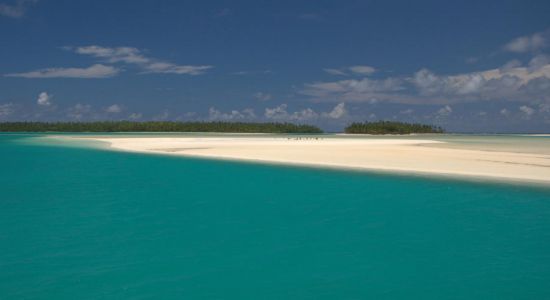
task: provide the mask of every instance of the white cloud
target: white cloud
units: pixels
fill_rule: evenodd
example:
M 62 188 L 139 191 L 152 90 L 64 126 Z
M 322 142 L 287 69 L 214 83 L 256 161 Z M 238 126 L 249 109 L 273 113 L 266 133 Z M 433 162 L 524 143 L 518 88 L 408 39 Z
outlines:
M 0 118 L 5 117 L 10 115 L 15 111 L 14 106 L 12 103 L 8 103 L 4 104 L 0 104 Z
M 198 114 L 196 113 L 198 112 L 190 111 L 189 112 L 185 112 L 182 117 L 182 118 L 186 120 L 197 119 Z
M 509 62 L 502 67 L 474 72 L 445 75 L 440 75 L 424 68 L 409 76 L 390 77 L 379 79 L 368 78 L 308 83 L 298 93 L 311 97 L 313 101 L 340 102 L 356 102 L 377 103 L 381 102 L 411 104 L 437 104 L 442 105 L 454 103 L 480 101 L 480 100 L 538 102 L 545 102 L 550 103 L 550 57 L 543 55 L 536 55 L 531 61 L 527 67 L 522 67 L 520 62 L 515 60 Z
M 92 112 L 92 108 L 91 105 L 79 103 L 68 109 L 67 114 L 68 117 L 74 119 L 79 120 L 87 116 Z
M 312 97 L 317 101 L 342 102 L 362 102 L 375 103 L 382 100 L 397 101 L 405 96 L 396 93 L 405 88 L 403 84 L 403 80 L 399 78 L 389 78 L 377 80 L 365 78 L 360 80 L 353 79 L 328 82 L 319 82 L 306 84 L 304 89 L 298 92 L 304 95 Z
M 306 89 L 302 92 L 305 94 L 315 96 L 326 96 L 335 93 L 364 93 L 387 92 L 397 91 L 403 89 L 402 82 L 400 79 L 392 78 L 381 80 L 374 80 L 367 78 L 359 80 L 344 80 L 333 82 L 326 82 L 307 84 Z
M 301 121 L 314 119 L 318 117 L 320 115 L 312 109 L 311 108 L 308 108 L 298 111 L 295 112 L 290 115 L 290 119 L 292 120 Z
M 529 63 L 529 67 L 530 71 L 537 71 L 542 69 L 548 65 L 550 65 L 550 56 L 541 54 L 539 54 L 532 58 Z
M 399 112 L 400 114 L 409 115 L 413 113 L 415 111 L 412 109 L 405 109 L 407 110 L 402 110 Z
M 0 5 L 0 16 L 2 16 L 14 18 L 19 18 L 24 16 L 29 6 L 37 2 L 37 0 L 16 0 L 14 4 L 10 5 L 2 3 Z
M 266 108 L 264 114 L 265 117 L 271 119 L 281 119 L 286 118 L 288 117 L 287 106 L 286 104 L 282 104 L 274 108 Z
M 545 84 L 550 78 L 550 64 L 543 64 L 543 58 L 539 58 L 531 63 L 532 67 L 515 67 L 510 63 L 501 68 L 463 74 L 439 76 L 425 69 L 421 70 L 414 75 L 411 81 L 421 96 L 425 96 L 438 97 L 449 102 L 465 102 L 479 100 L 499 100 L 506 99 L 514 101 L 529 101 L 537 97 L 550 99 L 547 92 L 549 86 Z M 419 100 L 423 100 L 420 96 Z
M 253 110 L 248 108 L 241 111 L 236 110 L 232 110 L 229 112 L 225 113 L 218 110 L 212 107 L 209 110 L 209 119 L 214 120 L 234 120 L 251 119 L 256 118 L 256 116 Z
M 153 120 L 158 121 L 163 121 L 168 119 L 170 115 L 170 113 L 166 110 L 163 111 L 163 112 L 153 117 Z
M 508 109 L 504 108 L 500 110 L 500 114 L 504 116 L 508 116 L 510 115 L 510 111 Z
M 122 111 L 122 107 L 121 106 L 117 104 L 114 104 L 110 106 L 105 109 L 106 112 L 109 113 L 120 113 Z
M 524 115 L 525 117 L 529 118 L 535 113 L 535 109 L 532 108 L 528 106 L 524 105 L 522 106 L 520 106 L 519 109 Z
M 245 108 L 247 109 L 242 110 L 242 113 L 249 118 L 256 118 L 256 116 L 254 110 L 250 108 Z
M 522 64 L 519 60 L 515 59 L 510 61 L 509 61 L 499 68 L 499 71 L 504 73 L 514 69 L 514 68 L 521 67 L 522 65 Z
M 548 46 L 548 41 L 550 33 L 550 30 L 544 32 L 540 32 L 527 36 L 519 37 L 513 40 L 508 43 L 503 47 L 505 51 L 513 52 L 518 53 L 532 52 L 537 51 Z
M 131 114 L 127 117 L 131 120 L 137 120 L 142 118 L 142 114 L 140 113 L 133 113 Z
M 439 117 L 445 117 L 451 115 L 453 111 L 452 107 L 448 105 L 447 105 L 442 108 L 438 110 L 437 115 Z
M 337 69 L 329 68 L 324 68 L 326 69 L 322 69 L 327 73 L 333 75 L 344 76 L 348 75 L 348 74 L 341 70 Z
M 272 95 L 268 93 L 258 92 L 254 94 L 254 98 L 255 98 L 260 101 L 267 101 L 271 99 L 272 97 Z
M 131 47 L 105 47 L 94 45 L 90 46 L 86 46 L 73 48 L 71 47 L 66 47 L 66 49 L 72 50 L 78 54 L 89 55 L 103 60 L 110 63 L 121 63 L 137 65 L 143 70 L 143 73 L 154 73 L 177 74 L 198 75 L 202 74 L 207 70 L 213 68 L 213 66 L 207 65 L 179 65 L 172 63 L 148 57 L 139 49 Z
M 369 75 L 373 74 L 376 70 L 375 68 L 370 66 L 364 65 L 357 65 L 346 68 L 346 69 L 352 73 L 353 73 L 361 75 Z M 345 76 L 350 75 L 345 71 L 341 69 L 329 68 L 322 69 L 327 73 L 332 75 Z
M 320 119 L 340 119 L 347 116 L 347 111 L 345 107 L 345 103 L 338 103 L 330 112 L 325 112 L 319 113 L 311 108 L 307 108 L 289 113 L 287 104 L 282 104 L 273 108 L 265 108 L 264 117 L 268 119 L 279 121 L 299 121 L 299 122 L 315 120 Z
M 290 113 L 287 110 L 287 104 L 282 104 L 278 106 L 273 108 L 266 108 L 264 114 L 265 118 L 274 120 L 279 121 L 301 121 L 314 119 L 320 116 L 312 108 L 308 108 Z
M 282 104 L 278 106 L 273 108 L 266 108 L 264 114 L 267 119 L 271 119 L 279 121 L 300 121 L 313 119 L 319 116 L 315 111 L 310 108 L 303 109 L 303 110 L 290 113 L 287 110 L 287 104 Z
M 43 106 L 49 106 L 52 104 L 50 100 L 51 100 L 52 96 L 51 96 L 46 92 L 41 92 L 38 97 L 37 102 L 38 105 Z
M 114 76 L 118 74 L 120 70 L 114 67 L 100 64 L 96 64 L 86 68 L 50 68 L 33 71 L 22 73 L 18 73 L 6 74 L 5 76 L 11 77 L 34 78 L 106 78 Z
M 188 65 L 182 66 L 169 63 L 158 62 L 156 63 L 152 63 L 144 66 L 144 73 L 155 73 L 176 74 L 199 75 L 205 73 L 205 71 L 212 68 L 212 66 L 194 66 Z
M 329 112 L 323 115 L 333 119 L 337 119 L 341 118 L 347 114 L 347 111 L 345 107 L 345 103 L 339 103 Z
M 376 70 L 376 69 L 370 66 L 362 65 L 355 65 L 357 66 L 353 66 L 349 67 L 349 70 L 355 73 L 363 75 L 369 75 L 375 72 Z
M 422 69 L 414 74 L 411 81 L 418 89 L 422 95 L 434 95 L 438 94 L 465 95 L 479 92 L 481 88 L 486 83 L 486 79 L 479 73 L 472 73 L 455 76 L 438 76 L 426 69 Z

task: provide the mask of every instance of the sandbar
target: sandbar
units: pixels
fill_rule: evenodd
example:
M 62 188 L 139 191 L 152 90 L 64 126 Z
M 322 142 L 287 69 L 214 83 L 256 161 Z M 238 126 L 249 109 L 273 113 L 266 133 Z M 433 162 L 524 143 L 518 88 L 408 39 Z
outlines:
M 418 174 L 469 176 L 492 179 L 536 182 L 546 184 L 550 184 L 550 155 L 537 153 L 524 153 L 463 149 L 455 149 L 451 147 L 434 147 L 434 144 L 445 142 L 428 139 L 400 139 L 389 137 L 380 139 L 358 138 L 286 137 L 261 136 L 241 137 L 120 137 L 112 136 L 110 137 L 88 137 L 84 138 L 109 143 L 112 149 L 135 152 L 219 159 L 241 160 L 259 162 L 363 170 L 374 170 L 392 172 L 409 172 Z

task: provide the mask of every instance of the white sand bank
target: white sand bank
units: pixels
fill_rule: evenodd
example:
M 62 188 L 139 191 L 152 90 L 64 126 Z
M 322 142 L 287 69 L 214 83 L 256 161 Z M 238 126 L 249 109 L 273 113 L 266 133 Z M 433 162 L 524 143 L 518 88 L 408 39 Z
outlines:
M 458 149 L 438 147 L 426 147 L 427 144 L 442 143 L 434 140 L 386 138 L 382 139 L 320 138 L 299 139 L 282 137 L 116 137 L 96 137 L 91 139 L 110 143 L 111 147 L 118 150 L 199 157 L 243 160 L 344 168 L 455 175 L 483 177 L 487 178 L 550 183 L 550 155 L 530 153 L 520 153 Z

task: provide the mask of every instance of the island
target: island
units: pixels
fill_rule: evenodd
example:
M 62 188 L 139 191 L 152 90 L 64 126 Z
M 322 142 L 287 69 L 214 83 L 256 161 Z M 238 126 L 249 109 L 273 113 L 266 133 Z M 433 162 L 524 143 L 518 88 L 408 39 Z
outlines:
M 259 123 L 237 122 L 185 122 L 163 121 L 131 122 L 133 121 L 100 121 L 96 122 L 8 122 L 0 123 L 0 132 L 208 132 L 231 133 L 275 133 L 298 134 L 316 134 L 324 132 L 320 128 L 310 125 L 305 125 L 289 123 Z
M 409 123 L 393 121 L 377 121 L 375 122 L 353 123 L 345 128 L 345 133 L 352 134 L 371 134 L 375 135 L 388 134 L 404 134 L 427 133 L 443 133 L 445 132 L 443 128 L 437 126 L 415 123 Z

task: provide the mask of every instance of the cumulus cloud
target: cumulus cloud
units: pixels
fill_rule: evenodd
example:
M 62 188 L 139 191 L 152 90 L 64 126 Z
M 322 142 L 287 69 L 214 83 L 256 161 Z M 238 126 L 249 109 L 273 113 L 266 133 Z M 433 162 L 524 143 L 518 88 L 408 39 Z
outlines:
M 22 73 L 18 73 L 6 74 L 5 76 L 11 77 L 34 78 L 106 78 L 114 76 L 118 74 L 120 70 L 114 67 L 100 64 L 96 64 L 86 68 L 50 68 L 33 71 Z
M 318 100 L 345 102 L 353 101 L 375 103 L 381 100 L 395 99 L 402 97 L 394 93 L 404 89 L 403 80 L 398 78 L 390 78 L 377 80 L 373 79 L 365 78 L 359 80 L 353 79 L 330 82 L 319 82 L 306 84 L 304 89 L 300 91 L 301 94 L 312 97 Z
M 264 114 L 265 117 L 269 119 L 279 119 L 286 118 L 288 117 L 287 106 L 286 104 L 282 104 L 274 108 L 266 108 Z
M 500 114 L 504 116 L 508 116 L 510 115 L 510 111 L 508 109 L 504 108 L 500 110 Z
M 524 115 L 525 117 L 529 118 L 535 113 L 535 109 L 532 108 L 528 106 L 524 105 L 522 106 L 520 106 L 519 109 Z
M 376 69 L 370 66 L 364 65 L 358 65 L 354 66 L 348 67 L 351 72 L 363 75 L 369 75 L 375 72 L 376 70 Z
M 545 31 L 536 33 L 531 35 L 523 36 L 516 38 L 506 44 L 503 48 L 505 51 L 518 53 L 533 52 L 540 50 L 548 46 L 550 33 L 550 29 Z
M 515 69 L 513 68 L 521 67 L 522 65 L 522 64 L 519 60 L 515 59 L 514 59 L 510 61 L 509 61 L 499 68 L 499 71 L 501 72 L 505 72 Z
M 180 65 L 152 58 L 146 56 L 142 50 L 132 47 L 104 47 L 95 45 L 72 48 L 73 47 L 66 47 L 66 49 L 71 50 L 78 54 L 87 55 L 98 58 L 110 63 L 120 63 L 136 65 L 140 67 L 143 73 L 157 73 L 176 74 L 199 75 L 210 69 L 214 66 L 206 65 Z
M 114 104 L 110 106 L 105 109 L 106 112 L 109 113 L 120 113 L 122 111 L 122 107 L 121 106 L 117 104 Z
M 464 74 L 456 76 L 438 76 L 426 69 L 422 69 L 414 74 L 412 81 L 419 90 L 421 94 L 428 95 L 438 94 L 465 95 L 479 92 L 481 87 L 486 83 L 486 79 L 481 74 L 477 73 Z
M 137 120 L 142 118 L 142 114 L 140 113 L 133 113 L 131 114 L 127 117 L 131 120 Z
M 16 0 L 14 4 L 10 5 L 8 4 L 0 3 L 0 16 L 2 16 L 14 18 L 20 18 L 24 16 L 29 6 L 37 2 L 37 0 Z
M 414 104 L 446 104 L 487 100 L 501 100 L 530 102 L 535 101 L 550 103 L 550 57 L 540 54 L 532 58 L 528 65 L 524 67 L 520 62 L 514 60 L 498 68 L 466 73 L 443 75 L 437 74 L 426 68 L 421 69 L 410 76 L 400 76 L 377 79 L 369 78 L 307 83 L 298 93 L 311 97 L 313 101 L 342 102 L 391 103 Z
M 529 63 L 529 67 L 530 71 L 537 71 L 542 69 L 548 65 L 550 65 L 550 56 L 542 54 L 539 54 L 532 58 Z
M 2 118 L 10 115 L 15 111 L 14 106 L 12 103 L 8 103 L 4 104 L 0 104 L 0 118 Z
M 266 108 L 264 114 L 265 118 L 274 120 L 279 121 L 302 121 L 314 119 L 320 116 L 312 108 L 308 108 L 290 113 L 287 110 L 287 104 L 282 104 L 273 108 Z
M 345 103 L 339 103 L 329 112 L 324 115 L 326 116 L 333 119 L 337 119 L 341 118 L 347 114 L 347 109 L 346 111 Z
M 341 70 L 337 69 L 329 68 L 324 68 L 326 69 L 322 69 L 327 73 L 333 75 L 345 76 L 348 75 L 347 73 Z
M 451 115 L 453 111 L 452 107 L 448 105 L 445 106 L 437 111 L 437 116 L 440 117 L 445 117 Z
M 350 72 L 353 74 L 364 75 L 369 75 L 373 74 L 376 70 L 375 68 L 370 66 L 364 65 L 354 65 L 356 66 L 352 66 L 342 69 L 328 68 L 322 69 L 327 73 L 333 75 L 346 76 L 350 74 L 347 72 Z
M 253 95 L 257 100 L 264 102 L 270 100 L 272 97 L 272 95 L 268 93 L 258 92 Z
M 304 93 L 315 96 L 328 95 L 334 93 L 364 93 L 387 92 L 399 91 L 403 88 L 401 80 L 396 78 L 390 78 L 382 80 L 374 80 L 367 78 L 359 80 L 344 80 L 333 82 L 326 82 L 307 84 Z
M 52 96 L 51 96 L 46 92 L 41 92 L 38 97 L 37 102 L 38 105 L 43 106 L 49 106 L 52 104 L 50 100 L 51 100 Z
M 211 107 L 209 110 L 209 119 L 214 120 L 234 120 L 251 119 L 256 118 L 256 116 L 253 109 L 248 108 L 241 111 L 236 110 L 232 110 L 229 112 L 223 112 Z
M 66 47 L 66 49 L 71 50 L 79 54 L 90 55 L 95 57 L 102 58 L 111 63 L 122 62 L 131 64 L 132 63 L 146 63 L 151 61 L 140 53 L 142 52 L 137 49 L 138 48 L 126 47 L 110 48 L 93 45 L 92 46 L 78 47 L 74 49 L 70 47 Z
M 92 111 L 92 109 L 91 105 L 78 103 L 72 107 L 67 110 L 67 117 L 78 120 L 82 119 L 90 115 Z
M 293 112 L 289 112 L 287 104 L 282 104 L 278 106 L 271 108 L 265 108 L 264 117 L 271 120 L 282 121 L 308 121 L 320 119 L 338 119 L 342 118 L 347 115 L 347 111 L 344 103 L 338 103 L 330 112 L 325 112 L 319 113 L 311 108 L 307 108 L 299 110 Z
M 181 65 L 177 65 L 169 63 L 159 62 L 148 64 L 144 66 L 144 73 L 155 73 L 176 74 L 199 75 L 203 74 L 207 70 L 212 68 L 212 66 L 203 66 Z
M 158 121 L 162 121 L 167 120 L 170 116 L 170 114 L 166 109 L 159 114 L 154 116 L 153 119 L 153 120 Z

